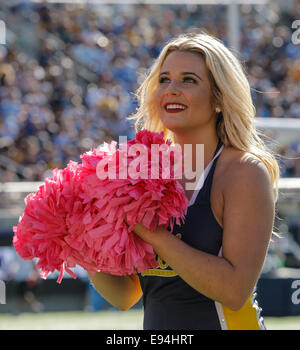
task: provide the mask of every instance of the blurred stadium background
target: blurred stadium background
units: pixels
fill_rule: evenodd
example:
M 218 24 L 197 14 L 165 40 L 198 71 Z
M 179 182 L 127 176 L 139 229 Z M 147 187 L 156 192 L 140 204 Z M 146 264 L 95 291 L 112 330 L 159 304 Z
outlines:
M 134 93 L 142 75 L 151 64 L 165 41 L 178 33 L 199 27 L 217 36 L 238 53 L 247 70 L 257 111 L 257 125 L 264 135 L 269 147 L 277 153 L 281 171 L 280 191 L 275 229 L 282 237 L 272 241 L 258 286 L 259 298 L 268 329 L 300 329 L 300 109 L 300 0 L 206 1 L 147 1 L 58 1 L 2 0 L 0 6 L 0 232 L 0 278 L 5 284 L 5 300 L 0 298 L 0 329 L 68 329 L 142 329 L 142 311 L 140 302 L 130 311 L 124 313 L 116 310 L 98 295 L 88 282 L 86 271 L 76 268 L 77 281 L 67 277 L 57 286 L 55 273 L 46 280 L 41 280 L 32 263 L 21 261 L 16 255 L 12 246 L 13 228 L 24 209 L 24 199 L 27 194 L 36 190 L 39 182 L 51 175 L 51 168 L 64 168 L 70 159 L 79 161 L 79 155 L 100 144 L 125 135 L 130 139 L 134 137 L 133 125 L 125 118 L 137 108 Z

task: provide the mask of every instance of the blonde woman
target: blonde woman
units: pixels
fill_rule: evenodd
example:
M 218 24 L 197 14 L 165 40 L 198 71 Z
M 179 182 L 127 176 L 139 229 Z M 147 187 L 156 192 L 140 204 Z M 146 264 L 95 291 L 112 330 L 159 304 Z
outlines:
M 144 310 L 144 329 L 198 329 L 261 329 L 265 328 L 255 296 L 254 290 L 264 262 L 273 228 L 277 191 L 272 191 L 277 184 L 279 173 L 277 162 L 266 149 L 255 128 L 254 120 L 255 112 L 250 93 L 250 88 L 241 63 L 219 40 L 205 33 L 195 34 L 183 34 L 167 43 L 151 68 L 150 72 L 138 90 L 139 108 L 135 116 L 137 130 L 143 128 L 159 132 L 163 130 L 166 137 L 183 148 L 185 144 L 192 144 L 191 158 L 193 169 L 197 169 L 196 145 L 204 145 L 204 169 L 201 187 L 186 191 L 189 205 L 184 226 L 175 226 L 172 233 L 161 227 L 153 234 L 141 224 L 135 225 L 134 232 L 153 246 L 157 256 L 158 267 L 139 275 L 121 277 L 98 273 L 92 280 L 99 292 L 113 304 L 123 310 L 127 310 L 143 296 Z M 185 189 L 189 180 L 185 177 L 180 181 Z

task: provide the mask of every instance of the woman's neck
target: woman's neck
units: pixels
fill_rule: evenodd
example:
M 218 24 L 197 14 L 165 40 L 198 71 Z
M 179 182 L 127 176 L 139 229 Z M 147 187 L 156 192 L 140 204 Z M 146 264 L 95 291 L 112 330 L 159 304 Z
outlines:
M 218 137 L 216 133 L 194 134 L 190 133 L 190 134 L 185 133 L 183 134 L 175 134 L 175 143 L 179 144 L 186 157 L 189 157 L 194 172 L 197 168 L 198 162 L 203 162 L 203 168 L 207 168 L 206 167 L 212 159 L 217 146 L 219 141 Z M 199 150 L 203 150 L 203 153 L 199 154 Z M 198 153 L 197 150 L 197 145 L 201 145 L 198 148 Z

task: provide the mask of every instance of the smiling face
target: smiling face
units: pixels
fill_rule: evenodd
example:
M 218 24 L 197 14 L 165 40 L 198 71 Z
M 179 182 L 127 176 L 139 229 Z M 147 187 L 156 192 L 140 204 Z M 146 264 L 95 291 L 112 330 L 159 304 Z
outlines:
M 169 54 L 162 65 L 159 77 L 159 86 L 156 92 L 155 97 L 156 108 L 161 119 L 165 127 L 176 133 L 190 130 L 195 131 L 206 126 L 215 127 L 216 115 L 212 102 L 211 85 L 209 77 L 209 73 L 204 61 L 200 54 L 182 51 L 174 51 Z

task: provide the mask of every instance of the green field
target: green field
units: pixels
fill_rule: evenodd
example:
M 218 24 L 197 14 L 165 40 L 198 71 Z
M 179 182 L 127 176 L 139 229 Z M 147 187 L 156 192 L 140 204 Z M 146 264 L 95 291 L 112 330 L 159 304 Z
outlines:
M 0 330 L 142 330 L 142 318 L 143 320 L 142 310 L 130 310 L 125 312 L 115 311 L 83 312 L 64 312 L 42 313 L 22 313 L 18 315 L 6 314 L 0 314 Z M 287 317 L 265 318 L 265 323 L 268 330 L 300 330 L 300 316 L 296 317 Z

